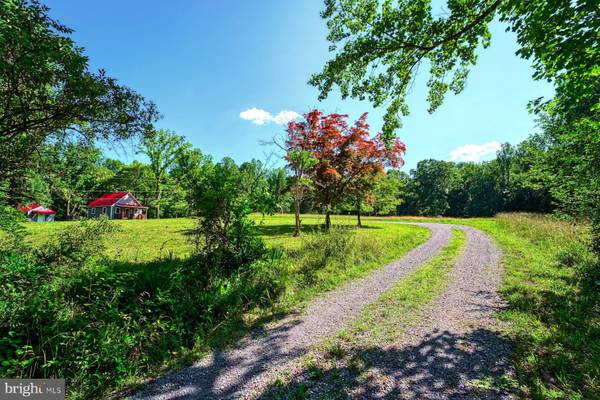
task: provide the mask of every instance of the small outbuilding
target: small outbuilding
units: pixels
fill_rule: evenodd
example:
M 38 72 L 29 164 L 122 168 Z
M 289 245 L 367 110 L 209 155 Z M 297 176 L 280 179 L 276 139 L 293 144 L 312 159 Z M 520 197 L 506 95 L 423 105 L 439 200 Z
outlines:
M 104 214 L 110 219 L 146 219 L 148 207 L 144 206 L 129 192 L 116 192 L 106 194 L 92 201 L 86 206 L 87 210 L 87 216 L 90 218 L 94 218 Z
M 49 222 L 53 221 L 57 212 L 49 208 L 47 208 L 35 203 L 32 203 L 26 206 L 17 206 L 18 209 L 26 214 L 27 220 L 34 222 Z

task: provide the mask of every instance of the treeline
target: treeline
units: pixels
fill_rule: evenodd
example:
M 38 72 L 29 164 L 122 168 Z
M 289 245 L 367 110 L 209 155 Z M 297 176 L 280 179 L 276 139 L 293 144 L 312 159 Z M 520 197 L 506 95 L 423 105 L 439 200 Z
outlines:
M 419 162 L 416 168 L 410 171 L 410 175 L 403 175 L 402 191 L 399 195 L 401 200 L 397 210 L 399 215 L 412 215 L 470 217 L 492 216 L 499 212 L 522 211 L 544 213 L 552 211 L 559 206 L 557 197 L 553 197 L 550 182 L 542 169 L 546 151 L 540 136 L 534 136 L 515 147 L 507 143 L 503 144 L 495 160 L 479 163 L 459 163 L 435 160 L 424 160 Z
M 45 143 L 29 168 L 3 183 L 4 202 L 14 204 L 34 201 L 56 208 L 59 219 L 75 219 L 85 216 L 85 204 L 102 194 L 117 191 L 130 191 L 144 204 L 150 206 L 149 217 L 183 217 L 196 215 L 194 204 L 203 196 L 197 189 L 214 170 L 215 164 L 226 164 L 240 174 L 246 192 L 253 196 L 249 204 L 252 212 L 273 213 L 294 211 L 294 183 L 293 164 L 288 162 L 288 167 L 272 168 L 257 159 L 237 165 L 231 158 L 216 162 L 173 132 L 159 130 L 141 142 L 135 149 L 148 157 L 149 162 L 135 161 L 128 163 L 105 157 L 101 149 L 88 141 L 57 141 Z M 474 217 L 491 216 L 502 211 L 557 212 L 585 218 L 584 208 L 576 202 L 564 202 L 567 181 L 561 181 L 552 170 L 549 160 L 555 150 L 547 133 L 539 133 L 515 146 L 505 142 L 494 159 L 483 163 L 442 161 L 432 159 L 420 161 L 408 174 L 394 169 L 371 175 L 372 186 L 360 192 L 343 190 L 331 211 L 342 214 L 389 215 L 408 215 Z M 301 213 L 323 212 L 317 185 L 308 184 L 299 202 L 299 209 Z

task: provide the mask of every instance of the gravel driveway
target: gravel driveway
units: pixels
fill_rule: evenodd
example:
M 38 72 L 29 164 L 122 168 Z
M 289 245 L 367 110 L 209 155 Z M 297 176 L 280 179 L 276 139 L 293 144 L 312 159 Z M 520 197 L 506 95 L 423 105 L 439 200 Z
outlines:
M 405 340 L 388 349 L 379 349 L 370 356 L 379 374 L 386 377 L 383 384 L 358 386 L 346 392 L 353 398 L 436 398 L 473 398 L 472 377 L 491 372 L 502 374 L 507 370 L 505 363 L 508 347 L 492 329 L 494 322 L 492 314 L 502 304 L 496 293 L 500 278 L 499 253 L 487 237 L 476 229 L 459 227 L 467 232 L 468 244 L 454 271 L 450 288 L 425 313 L 421 323 L 407 334 Z M 351 282 L 314 300 L 302 313 L 286 317 L 259 330 L 241 340 L 234 348 L 224 351 L 217 351 L 188 368 L 159 378 L 131 398 L 138 399 L 242 399 L 258 397 L 277 373 L 283 371 L 315 344 L 345 327 L 363 308 L 396 284 L 398 280 L 436 254 L 450 240 L 452 225 L 417 223 L 433 231 L 428 241 L 409 252 L 405 257 L 362 278 Z M 488 399 L 487 392 L 476 391 Z
M 497 293 L 501 280 L 500 253 L 488 237 L 480 231 L 469 227 L 456 226 L 467 233 L 467 245 L 451 274 L 451 282 L 446 291 L 425 310 L 418 325 L 410 329 L 403 335 L 403 339 L 385 348 L 365 350 L 363 355 L 367 357 L 376 378 L 363 382 L 355 381 L 354 388 L 345 388 L 347 398 L 374 399 L 511 399 L 513 375 L 509 361 L 510 345 L 500 332 L 494 314 L 506 305 Z
M 224 351 L 217 351 L 192 366 L 172 374 L 161 377 L 132 397 L 132 399 L 230 399 L 250 398 L 260 393 L 269 382 L 269 377 L 282 370 L 295 359 L 324 338 L 344 328 L 345 324 L 358 314 L 363 307 L 377 299 L 380 294 L 390 288 L 405 275 L 439 252 L 451 237 L 451 227 L 447 225 L 421 224 L 433 232 L 428 241 L 407 253 L 401 260 L 388 265 L 362 278 L 351 282 L 316 299 L 299 315 L 292 315 L 257 331 L 240 341 L 234 348 Z

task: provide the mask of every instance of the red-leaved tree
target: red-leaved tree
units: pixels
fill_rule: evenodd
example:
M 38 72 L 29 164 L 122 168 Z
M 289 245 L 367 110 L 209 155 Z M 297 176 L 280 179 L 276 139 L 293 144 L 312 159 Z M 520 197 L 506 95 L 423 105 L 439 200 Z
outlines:
M 346 121 L 349 116 L 341 114 L 325 114 L 316 109 L 304 115 L 303 121 L 293 121 L 288 124 L 286 147 L 287 151 L 308 151 L 316 161 L 306 172 L 312 181 L 316 195 L 317 202 L 325 214 L 325 225 L 328 230 L 331 224 L 330 216 L 333 209 L 346 194 L 363 191 L 365 181 L 385 172 L 385 167 L 399 168 L 403 163 L 402 157 L 405 151 L 405 146 L 398 138 L 386 147 L 380 135 L 370 138 L 366 112 L 352 125 L 348 125 Z

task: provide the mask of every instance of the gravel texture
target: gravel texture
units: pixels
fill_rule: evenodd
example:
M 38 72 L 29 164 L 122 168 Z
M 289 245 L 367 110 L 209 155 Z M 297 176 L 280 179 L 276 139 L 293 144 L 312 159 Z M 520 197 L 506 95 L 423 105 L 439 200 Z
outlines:
M 308 351 L 312 345 L 316 344 L 326 337 L 342 329 L 360 312 L 363 307 L 377 299 L 381 293 L 391 288 L 397 281 L 431 257 L 437 254 L 442 247 L 447 244 L 451 236 L 451 226 L 438 224 L 417 224 L 431 229 L 432 235 L 428 241 L 412 250 L 399 261 L 388 265 L 362 278 L 351 282 L 316 299 L 301 312 L 268 325 L 244 338 L 232 349 L 214 352 L 204 359 L 185 369 L 159 378 L 134 395 L 131 399 L 236 399 L 253 398 L 261 393 L 277 373 L 286 369 L 295 359 Z M 497 255 L 492 245 L 485 247 L 486 240 L 479 240 L 475 245 L 471 244 L 464 264 L 469 264 L 471 273 L 478 276 L 481 256 L 485 255 L 485 260 L 491 264 L 496 263 Z M 461 298 L 450 298 L 443 302 L 450 307 L 457 301 L 462 309 L 478 309 L 481 296 L 474 297 L 475 304 L 466 304 L 461 301 L 469 301 L 467 294 Z M 492 291 L 497 279 L 495 270 L 490 272 L 490 279 L 482 279 L 481 286 L 472 287 L 467 290 Z M 457 321 L 450 325 L 440 325 L 440 329 L 448 329 L 461 324 Z M 492 307 L 496 299 L 491 297 L 482 307 Z M 484 239 L 483 235 L 470 232 L 470 236 Z M 476 322 L 479 313 L 468 320 Z M 432 314 L 431 322 L 437 317 Z
M 502 273 L 500 262 L 500 253 L 488 237 L 478 230 L 468 227 L 456 226 L 467 233 L 467 244 L 451 274 L 451 281 L 448 289 L 423 312 L 419 324 L 408 330 L 400 341 L 385 348 L 367 350 L 365 354 L 371 369 L 373 379 L 365 381 L 346 392 L 348 398 L 377 399 L 511 399 L 511 381 L 513 375 L 509 363 L 510 345 L 499 331 L 494 314 L 505 306 L 497 291 L 500 285 Z

